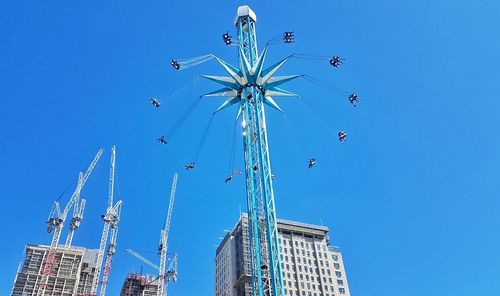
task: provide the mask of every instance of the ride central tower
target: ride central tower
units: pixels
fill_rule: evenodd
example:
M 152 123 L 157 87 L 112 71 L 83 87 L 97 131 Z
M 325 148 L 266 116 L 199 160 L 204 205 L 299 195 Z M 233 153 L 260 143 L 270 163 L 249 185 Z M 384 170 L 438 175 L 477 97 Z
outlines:
M 238 34 L 236 43 L 239 50 L 239 68 L 233 66 L 214 55 L 212 55 L 231 77 L 201 75 L 203 77 L 223 85 L 223 88 L 204 95 L 214 97 L 227 97 L 224 103 L 218 108 L 216 112 L 235 104 L 239 104 L 238 118 L 241 116 L 246 178 L 247 198 L 249 221 L 249 233 L 253 296 L 284 296 L 284 290 L 273 187 L 272 181 L 273 177 L 271 169 L 264 104 L 282 112 L 281 108 L 277 105 L 272 96 L 296 96 L 295 94 L 277 87 L 284 83 L 304 75 L 273 76 L 278 70 L 291 56 L 288 57 L 265 69 L 263 67 L 267 51 L 267 47 L 259 54 L 257 45 L 255 25 L 256 21 L 256 14 L 247 6 L 239 6 L 235 20 L 235 24 Z M 231 37 L 226 34 L 225 41 L 228 46 L 234 42 L 226 39 Z
M 244 149 L 247 195 L 247 202 L 249 217 L 249 234 L 251 250 L 252 280 L 254 295 L 284 295 L 282 273 L 274 197 L 266 124 L 263 99 L 261 91 L 262 87 L 253 79 L 249 79 L 241 92 L 242 129 Z M 238 8 L 235 24 L 238 32 L 239 60 L 244 62 L 240 66 L 245 70 L 245 59 L 250 69 L 257 64 L 259 56 L 256 37 L 256 15 L 247 5 Z

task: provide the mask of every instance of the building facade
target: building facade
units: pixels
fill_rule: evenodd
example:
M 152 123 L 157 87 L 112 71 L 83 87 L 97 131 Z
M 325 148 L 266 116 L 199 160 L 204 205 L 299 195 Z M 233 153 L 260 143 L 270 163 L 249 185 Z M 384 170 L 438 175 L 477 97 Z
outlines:
M 61 296 L 89 295 L 91 289 L 92 281 L 95 275 L 95 270 L 98 250 L 94 250 L 76 247 L 72 247 L 68 249 L 60 247 L 56 249 L 56 254 L 53 267 L 49 276 L 48 283 L 44 295 Z M 38 288 L 40 287 L 39 282 L 42 277 L 43 262 L 49 251 L 50 246 L 36 245 L 27 245 L 25 248 L 25 257 L 17 272 L 12 291 L 12 296 L 28 296 L 37 295 Z
M 146 275 L 135 273 L 129 273 L 125 279 L 125 280 L 120 293 L 120 296 L 156 296 L 158 288 L 159 282 L 157 276 Z
M 278 220 L 278 226 L 285 293 L 288 296 L 337 296 L 350 295 L 345 269 L 341 253 L 337 248 L 330 245 L 328 234 L 329 228 L 324 226 L 314 225 L 284 220 Z M 248 230 L 248 215 L 243 214 L 232 231 L 228 232 L 217 249 L 215 261 L 215 296 L 251 296 L 251 278 Z

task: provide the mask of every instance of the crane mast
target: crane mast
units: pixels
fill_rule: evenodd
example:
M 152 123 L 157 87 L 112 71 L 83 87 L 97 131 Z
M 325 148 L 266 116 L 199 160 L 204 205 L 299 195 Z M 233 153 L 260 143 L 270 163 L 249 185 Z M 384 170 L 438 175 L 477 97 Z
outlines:
M 44 295 L 52 269 L 55 263 L 56 253 L 56 249 L 59 243 L 60 238 L 64 223 L 71 207 L 75 203 L 78 198 L 79 200 L 80 193 L 103 152 L 103 149 L 99 149 L 96 155 L 83 176 L 79 175 L 79 180 L 76 188 L 62 212 L 61 211 L 59 202 L 56 200 L 50 213 L 47 223 L 47 230 L 49 233 L 53 232 L 50 248 L 46 256 L 45 256 L 37 291 L 37 295 L 40 296 Z
M 111 269 L 112 258 L 116 251 L 116 243 L 118 231 L 118 223 L 120 219 L 121 209 L 121 200 L 116 203 L 118 204 L 115 210 L 116 214 L 117 212 L 117 217 L 116 221 L 112 222 L 111 225 L 110 243 L 109 245 L 103 272 L 103 278 L 101 282 L 100 292 L 100 296 L 104 296 L 106 292 L 107 283 Z
M 171 220 L 176 191 L 178 176 L 176 172 L 173 177 L 172 185 L 167 213 L 165 221 L 164 226 L 160 233 L 160 241 L 158 249 L 158 254 L 160 258 L 159 273 L 159 282 L 157 296 L 166 296 L 167 292 L 165 287 L 168 278 L 166 274 L 166 259 L 168 248 L 168 238 Z
M 90 294 L 92 295 L 96 295 L 97 287 L 99 282 L 102 265 L 104 257 L 104 253 L 110 229 L 112 230 L 111 240 L 114 240 L 113 244 L 110 244 L 107 257 L 112 257 L 115 251 L 116 238 L 120 216 L 122 200 L 120 200 L 113 206 L 114 185 L 115 167 L 115 161 L 116 157 L 115 146 L 113 145 L 111 150 L 110 171 L 108 197 L 108 202 L 106 211 L 102 218 L 104 222 L 104 225 L 98 252 L 96 269 L 96 273 L 93 279 Z M 106 280 L 109 274 L 111 262 L 111 258 L 107 258 L 106 262 L 108 264 L 105 269 L 107 271 Z M 103 291 L 101 288 L 101 293 L 105 292 L 105 287 Z M 107 286 L 105 282 L 103 286 Z
M 68 249 L 71 247 L 72 242 L 75 231 L 78 229 L 83 219 L 83 213 L 85 209 L 86 201 L 83 197 L 80 201 L 80 195 L 78 195 L 75 199 L 75 200 L 73 208 L 73 214 L 71 219 L 65 245 L 65 248 Z M 80 171 L 79 180 L 79 184 L 80 184 L 83 177 L 83 173 L 81 172 Z

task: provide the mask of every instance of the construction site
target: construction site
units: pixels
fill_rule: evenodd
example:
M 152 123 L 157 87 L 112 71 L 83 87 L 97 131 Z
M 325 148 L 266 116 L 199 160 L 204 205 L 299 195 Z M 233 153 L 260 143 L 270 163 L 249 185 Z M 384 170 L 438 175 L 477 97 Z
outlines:
M 234 23 L 238 37 L 232 37 L 229 32 L 222 34 L 223 44 L 237 48 L 239 66 L 234 66 L 212 53 L 192 58 L 171 60 L 171 67 L 179 71 L 215 60 L 229 76 L 200 75 L 206 79 L 224 87 L 198 97 L 171 129 L 156 141 L 161 145 L 168 144 L 181 125 L 186 121 L 203 97 L 224 97 L 225 101 L 213 112 L 196 148 L 195 156 L 184 167 L 184 173 L 197 169 L 198 159 L 215 114 L 233 105 L 238 105 L 228 173 L 224 183 L 228 184 L 240 176 L 245 179 L 247 207 L 246 213 L 241 213 L 235 227 L 227 232 L 214 253 L 215 271 L 215 296 L 323 296 L 350 295 L 343 259 L 338 247 L 330 246 L 329 227 L 277 219 L 273 183 L 276 177 L 271 169 L 271 164 L 264 107 L 283 113 L 274 97 L 299 97 L 295 93 L 282 89 L 281 85 L 300 78 L 331 90 L 342 97 L 345 103 L 355 106 L 358 102 L 358 94 L 340 90 L 325 82 L 304 74 L 275 76 L 276 72 L 292 58 L 320 61 L 328 67 L 340 68 L 344 59 L 338 55 L 330 56 L 309 55 L 294 53 L 266 68 L 265 62 L 269 47 L 278 43 L 288 45 L 295 42 L 294 31 L 286 31 L 277 38 L 268 42 L 262 51 L 258 52 L 256 32 L 256 14 L 248 5 L 238 7 Z M 175 173 L 172 180 L 169 199 L 160 206 L 165 210 L 164 223 L 158 227 L 159 239 L 155 260 L 148 259 L 146 255 L 125 246 L 120 248 L 117 243 L 121 219 L 122 199 L 115 200 L 115 172 L 117 151 L 114 145 L 110 149 L 107 205 L 106 210 L 101 216 L 103 226 L 98 247 L 93 249 L 73 245 L 73 238 L 84 221 L 86 199 L 82 198 L 82 192 L 96 165 L 101 159 L 105 150 L 99 149 L 87 168 L 80 173 L 73 192 L 67 201 L 56 199 L 46 221 L 47 231 L 52 237 L 50 244 L 26 244 L 23 258 L 16 273 L 11 296 L 105 296 L 110 281 L 123 283 L 119 296 L 166 296 L 169 283 L 177 282 L 179 259 L 182 264 L 183 259 L 169 249 L 169 237 L 179 174 Z M 124 250 L 132 258 L 154 270 L 154 274 L 130 271 L 124 279 L 113 277 L 112 264 L 117 250 Z M 235 164 L 235 141 L 239 133 L 243 144 L 244 172 L 238 170 Z M 304 169 L 313 170 L 317 162 L 315 156 L 304 160 Z M 167 99 L 150 98 L 149 102 L 156 108 L 163 106 Z M 336 135 L 339 143 L 344 144 L 348 134 L 341 129 Z M 67 231 L 65 240 L 62 240 L 63 230 Z

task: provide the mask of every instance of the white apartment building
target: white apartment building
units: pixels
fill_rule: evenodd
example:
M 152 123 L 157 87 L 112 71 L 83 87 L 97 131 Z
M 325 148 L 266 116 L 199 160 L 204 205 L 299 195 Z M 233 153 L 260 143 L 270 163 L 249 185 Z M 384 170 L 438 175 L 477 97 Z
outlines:
M 284 220 L 278 220 L 278 225 L 285 294 L 291 296 L 341 296 L 350 294 L 342 256 L 338 248 L 330 245 L 328 234 L 329 228 L 324 226 L 314 225 Z M 250 260 L 248 234 L 248 219 L 245 213 L 239 220 L 234 228 L 226 235 L 217 249 L 215 261 L 215 296 L 251 296 L 251 283 Z

